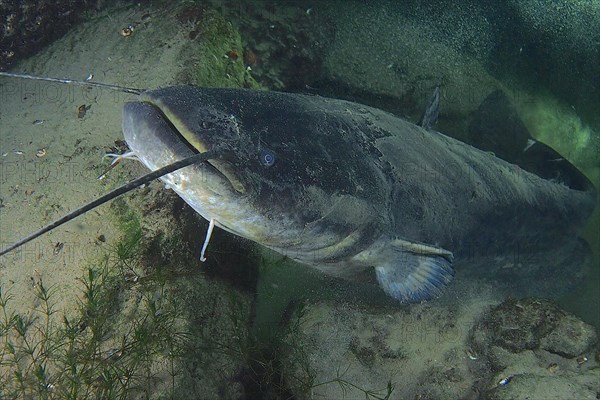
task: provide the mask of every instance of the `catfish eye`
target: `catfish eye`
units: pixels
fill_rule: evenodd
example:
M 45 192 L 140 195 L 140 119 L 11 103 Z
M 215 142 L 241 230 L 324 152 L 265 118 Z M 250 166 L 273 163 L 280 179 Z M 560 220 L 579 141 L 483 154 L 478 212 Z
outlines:
M 263 149 L 260 153 L 260 161 L 263 166 L 269 167 L 271 166 L 275 163 L 276 159 L 275 154 L 271 151 L 267 149 Z

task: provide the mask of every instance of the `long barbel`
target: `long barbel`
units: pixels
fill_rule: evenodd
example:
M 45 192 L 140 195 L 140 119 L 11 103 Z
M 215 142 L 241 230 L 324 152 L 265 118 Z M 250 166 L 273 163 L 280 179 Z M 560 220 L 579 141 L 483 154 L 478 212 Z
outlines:
M 4 76 L 14 78 L 24 79 L 31 80 L 35 80 L 65 84 L 73 84 L 83 86 L 104 88 L 105 89 L 115 90 L 137 95 L 139 95 L 145 91 L 144 89 L 133 88 L 116 85 L 102 83 L 91 81 L 85 81 L 61 78 L 43 77 L 25 74 L 12 73 L 8 72 L 0 71 L 0 76 Z
M 82 214 L 123 194 L 135 189 L 160 177 L 190 165 L 221 157 L 224 152 L 223 149 L 215 149 L 203 153 L 199 153 L 156 170 L 127 183 L 112 191 L 80 207 L 68 214 L 36 231 L 22 239 L 10 245 L 6 248 L 0 251 L 1 256 L 50 231 Z

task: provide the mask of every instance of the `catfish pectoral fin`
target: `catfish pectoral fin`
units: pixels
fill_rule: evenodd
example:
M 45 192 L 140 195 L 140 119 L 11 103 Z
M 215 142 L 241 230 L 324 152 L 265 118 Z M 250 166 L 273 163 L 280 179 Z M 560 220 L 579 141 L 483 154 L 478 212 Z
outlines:
M 406 251 L 397 253 L 397 257 L 375 267 L 377 281 L 385 292 L 390 296 L 402 302 L 418 302 L 431 299 L 440 295 L 443 289 L 453 279 L 454 271 L 451 262 L 448 258 L 438 255 L 424 255 Z

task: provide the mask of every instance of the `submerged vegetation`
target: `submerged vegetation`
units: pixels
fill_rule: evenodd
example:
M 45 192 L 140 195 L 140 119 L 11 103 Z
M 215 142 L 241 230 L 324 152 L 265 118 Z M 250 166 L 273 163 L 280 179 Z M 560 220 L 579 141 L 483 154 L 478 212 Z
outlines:
M 35 398 L 40 399 L 217 398 L 310 398 L 314 388 L 336 383 L 343 389 L 361 390 L 367 399 L 388 399 L 394 388 L 390 381 L 383 391 L 363 390 L 345 379 L 341 372 L 335 380 L 319 382 L 300 337 L 306 308 L 302 302 L 282 325 L 272 327 L 267 341 L 252 326 L 251 300 L 244 294 L 221 282 L 211 282 L 198 270 L 184 268 L 186 254 L 176 233 L 162 234 L 150 239 L 146 239 L 139 212 L 118 199 L 111 206 L 123 236 L 78 279 L 80 290 L 75 311 L 70 313 L 55 307 L 61 295 L 59 287 L 47 287 L 41 279 L 34 284 L 36 300 L 28 311 L 15 311 L 11 305 L 20 301 L 16 293 L 0 289 L 0 399 Z M 278 264 L 261 258 L 263 263 Z M 190 257 L 187 261 L 191 266 L 195 261 Z M 180 257 L 170 258 L 177 251 Z M 150 258 L 152 266 L 144 263 Z
M 186 334 L 180 331 L 181 312 L 177 299 L 169 295 L 165 280 L 153 279 L 139 285 L 134 291 L 131 285 L 137 282 L 134 272 L 142 244 L 142 233 L 138 218 L 129 218 L 124 230 L 123 239 L 99 260 L 95 266 L 89 267 L 85 276 L 79 279 L 82 289 L 77 304 L 75 315 L 69 316 L 56 309 L 54 300 L 59 294 L 55 287 L 47 288 L 41 280 L 35 283 L 36 306 L 27 313 L 9 311 L 11 302 L 18 301 L 11 292 L 2 291 L 0 295 L 0 388 L 2 398 L 76 399 L 91 398 L 126 398 L 135 393 L 149 395 L 148 391 L 155 385 L 149 383 L 155 379 L 157 359 L 165 364 L 172 381 L 178 372 L 175 361 L 186 345 Z M 131 316 L 126 315 L 127 307 L 136 309 Z M 137 304 L 132 305 L 134 297 Z
M 103 267 L 98 269 L 90 268 L 87 277 L 82 280 L 84 289 L 76 317 L 63 316 L 62 322 L 57 322 L 53 315 L 58 313 L 52 302 L 54 292 L 39 282 L 36 286 L 36 294 L 42 305 L 28 314 L 7 312 L 7 305 L 15 298 L 8 293 L 3 293 L 1 298 L 2 318 L 1 324 L 2 340 L 1 356 L 3 373 L 1 378 L 3 398 L 51 398 L 70 399 L 93 398 L 125 398 L 130 393 L 143 391 L 147 380 L 152 378 L 152 363 L 148 360 L 156 354 L 161 354 L 172 362 L 174 355 L 170 350 L 176 346 L 179 337 L 172 324 L 176 314 L 172 312 L 152 313 L 157 307 L 156 300 L 145 296 L 144 306 L 148 312 L 140 318 L 133 319 L 125 335 L 116 335 L 115 306 L 122 289 L 118 277 Z

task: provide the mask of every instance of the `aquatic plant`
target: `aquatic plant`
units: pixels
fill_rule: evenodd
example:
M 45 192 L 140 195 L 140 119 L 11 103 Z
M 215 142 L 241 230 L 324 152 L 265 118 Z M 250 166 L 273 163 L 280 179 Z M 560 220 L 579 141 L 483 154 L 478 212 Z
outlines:
M 176 374 L 174 359 L 179 353 L 178 349 L 185 345 L 185 336 L 177 331 L 178 312 L 176 303 L 144 291 L 136 315 L 127 324 L 123 324 L 123 315 L 119 315 L 123 304 L 124 277 L 110 269 L 108 264 L 88 269 L 86 276 L 80 279 L 83 288 L 76 315 L 58 318 L 53 299 L 56 294 L 53 288 L 46 288 L 41 280 L 36 284 L 35 292 L 40 304 L 28 313 L 9 311 L 10 302 L 16 300 L 9 292 L 0 293 L 0 359 L 1 365 L 0 388 L 2 398 L 76 399 L 95 398 L 124 398 L 147 391 L 148 383 L 154 376 L 153 370 L 158 358 L 167 359 L 172 375 Z
M 36 304 L 27 311 L 14 311 L 15 295 L 0 288 L 0 398 L 74 399 L 185 398 L 208 396 L 235 398 L 244 390 L 260 396 L 309 398 L 314 388 L 330 384 L 339 384 L 345 393 L 347 388 L 359 389 L 369 399 L 386 399 L 393 392 L 391 381 L 385 391 L 365 390 L 345 379 L 342 373 L 335 379 L 320 383 L 301 338 L 306 309 L 305 302 L 295 303 L 286 317 L 265 337 L 253 323 L 251 304 L 247 295 L 231 288 L 226 283 L 209 281 L 201 270 L 183 268 L 194 263 L 192 251 L 183 251 L 182 240 L 177 231 L 146 237 L 139 211 L 126 200 L 116 200 L 111 207 L 122 235 L 116 243 L 107 245 L 105 253 L 89 267 L 79 279 L 80 292 L 74 312 L 69 313 L 56 308 L 57 299 L 61 294 L 57 287 L 47 287 L 40 278 L 35 285 Z M 267 259 L 250 254 L 247 262 L 262 262 L 264 268 L 277 268 L 284 258 Z M 289 360 L 293 360 L 293 373 L 289 372 Z
M 56 308 L 54 299 L 59 295 L 55 287 L 47 288 L 41 279 L 35 283 L 36 305 L 29 311 L 13 311 L 12 303 L 18 301 L 11 293 L 0 289 L 0 398 L 79 399 L 92 398 L 115 399 L 144 394 L 147 398 L 156 387 L 157 371 L 169 376 L 158 379 L 173 392 L 179 368 L 175 360 L 185 351 L 187 337 L 182 327 L 180 304 L 168 289 L 169 282 L 157 273 L 149 279 L 141 279 L 140 256 L 143 252 L 142 228 L 139 216 L 122 202 L 117 202 L 113 205 L 123 236 L 86 270 L 86 274 L 78 279 L 82 289 L 73 316 Z

